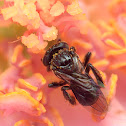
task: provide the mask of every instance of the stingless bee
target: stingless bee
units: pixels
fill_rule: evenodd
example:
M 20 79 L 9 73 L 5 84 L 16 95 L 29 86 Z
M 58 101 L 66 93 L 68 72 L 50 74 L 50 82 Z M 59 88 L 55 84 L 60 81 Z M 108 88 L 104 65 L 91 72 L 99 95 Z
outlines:
M 59 82 L 52 82 L 52 83 L 48 85 L 48 87 L 53 88 L 60 87 L 61 85 L 61 90 L 63 93 L 65 99 L 69 101 L 72 105 L 75 105 L 76 103 L 75 97 L 81 105 L 85 106 L 89 106 L 93 112 L 94 113 L 98 115 L 102 115 L 101 114 L 106 112 L 108 108 L 108 103 L 107 105 L 106 99 L 103 94 L 101 90 L 104 86 L 104 84 L 101 76 L 98 70 L 90 63 L 89 62 L 91 56 L 91 52 L 89 52 L 85 55 L 84 62 L 81 62 L 78 56 L 75 51 L 76 51 L 74 47 L 69 47 L 67 43 L 63 42 L 60 41 L 60 42 L 54 45 L 46 51 L 46 52 L 42 61 L 45 66 L 47 66 L 48 70 L 52 70 L 56 76 L 63 80 Z M 97 81 L 96 83 L 93 78 L 90 76 L 89 72 L 91 69 L 93 73 Z M 71 89 L 74 95 L 75 96 L 72 96 L 66 91 Z M 68 84 L 68 86 L 65 85 Z

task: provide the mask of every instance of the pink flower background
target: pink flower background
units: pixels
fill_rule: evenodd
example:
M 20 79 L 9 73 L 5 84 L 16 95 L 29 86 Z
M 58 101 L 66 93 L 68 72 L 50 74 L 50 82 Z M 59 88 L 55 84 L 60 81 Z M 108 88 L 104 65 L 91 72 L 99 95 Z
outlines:
M 126 0 L 54 0 L 7 0 L 3 1 L 0 1 L 0 125 L 3 126 L 72 126 L 126 126 L 126 95 L 125 91 L 126 85 L 125 86 L 126 66 L 126 23 Z M 104 118 L 94 115 L 86 110 L 85 107 L 80 105 L 79 103 L 75 106 L 73 106 L 67 102 L 64 98 L 60 88 L 54 89 L 48 88 L 48 84 L 54 81 L 60 81 L 52 72 L 47 72 L 46 67 L 42 64 L 41 59 L 48 48 L 57 42 L 58 39 L 65 41 L 71 46 L 75 47 L 78 54 L 82 62 L 85 54 L 90 50 L 92 53 L 91 62 L 100 72 L 105 83 L 105 88 L 103 91 L 108 103 L 109 107 L 107 114 Z

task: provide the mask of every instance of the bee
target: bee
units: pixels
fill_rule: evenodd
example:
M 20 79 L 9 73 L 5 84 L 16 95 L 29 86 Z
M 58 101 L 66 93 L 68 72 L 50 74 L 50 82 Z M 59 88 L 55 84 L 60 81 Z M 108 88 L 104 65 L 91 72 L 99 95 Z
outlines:
M 48 85 L 48 87 L 53 88 L 61 87 L 61 92 L 62 90 L 65 99 L 69 101 L 72 105 L 76 105 L 76 99 L 81 105 L 86 106 L 95 114 L 100 115 L 103 113 L 106 113 L 108 107 L 106 99 L 101 90 L 101 88 L 104 88 L 104 84 L 101 76 L 98 70 L 90 63 L 89 62 L 91 56 L 91 52 L 89 52 L 85 55 L 84 62 L 81 62 L 79 58 L 74 47 L 70 47 L 70 49 L 68 45 L 66 42 L 62 42 L 60 41 L 47 50 L 43 58 L 43 63 L 47 68 L 49 71 L 52 70 L 56 76 L 60 78 L 63 81 L 57 82 L 53 82 Z M 96 79 L 96 83 L 94 80 L 90 75 L 89 72 L 91 69 Z M 67 90 L 72 90 L 74 96 L 71 96 L 68 92 Z

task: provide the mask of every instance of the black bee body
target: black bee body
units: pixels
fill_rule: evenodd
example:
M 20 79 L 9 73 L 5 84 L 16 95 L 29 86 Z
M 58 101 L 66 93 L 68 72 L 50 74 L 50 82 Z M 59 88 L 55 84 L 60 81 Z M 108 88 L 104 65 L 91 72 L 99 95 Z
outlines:
M 49 87 L 57 87 L 62 86 L 61 90 L 63 91 L 63 94 L 66 100 L 68 100 L 72 105 L 76 104 L 75 98 L 66 92 L 71 89 L 79 103 L 84 106 L 91 106 L 92 109 L 95 114 L 101 115 L 101 114 L 106 112 L 108 107 L 106 100 L 100 88 L 104 87 L 104 85 L 101 77 L 99 71 L 91 64 L 87 62 L 89 61 L 91 54 L 91 52 L 88 52 L 85 57 L 84 63 L 81 63 L 78 56 L 75 52 L 75 48 L 73 47 L 72 46 L 69 50 L 69 46 L 64 42 L 60 42 L 60 43 L 53 45 L 46 53 L 43 59 L 43 64 L 53 71 L 57 77 L 61 78 L 64 81 L 58 82 L 60 83 L 54 82 L 50 84 L 49 83 Z M 97 80 L 97 84 L 93 79 L 89 74 L 90 69 L 91 69 L 95 76 Z M 63 86 L 67 84 L 70 86 Z

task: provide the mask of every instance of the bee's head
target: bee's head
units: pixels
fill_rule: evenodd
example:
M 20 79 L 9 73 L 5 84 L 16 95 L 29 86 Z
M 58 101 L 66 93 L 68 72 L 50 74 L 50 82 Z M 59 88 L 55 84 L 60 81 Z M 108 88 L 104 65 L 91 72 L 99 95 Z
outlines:
M 73 56 L 70 51 L 71 50 L 66 49 L 62 49 L 57 52 L 59 53 L 55 53 L 53 56 L 53 60 L 52 58 L 51 63 L 52 70 L 58 70 L 69 73 L 74 71 L 76 62 L 75 60 L 75 56 L 74 58 Z
M 73 62 L 72 57 L 69 52 L 68 50 L 64 49 L 60 50 L 59 51 L 59 52 L 54 54 L 53 57 L 52 61 L 55 66 L 59 67 L 63 67 L 68 66 Z
M 64 42 L 59 42 L 61 43 L 58 43 L 54 45 L 46 51 L 46 52 L 42 60 L 44 65 L 46 66 L 50 66 L 51 62 L 51 58 L 52 59 L 54 54 L 58 52 L 60 49 L 65 49 L 63 48 L 69 49 L 68 44 Z
M 67 72 L 68 73 L 73 72 L 78 70 L 78 60 L 77 56 L 75 52 L 75 48 L 73 47 L 70 48 L 70 50 L 68 44 L 64 42 L 59 42 L 61 43 L 58 43 L 54 45 L 48 50 L 47 51 L 43 59 L 43 64 L 48 67 L 48 65 L 50 70 L 50 67 L 53 71 L 58 70 L 63 72 Z

